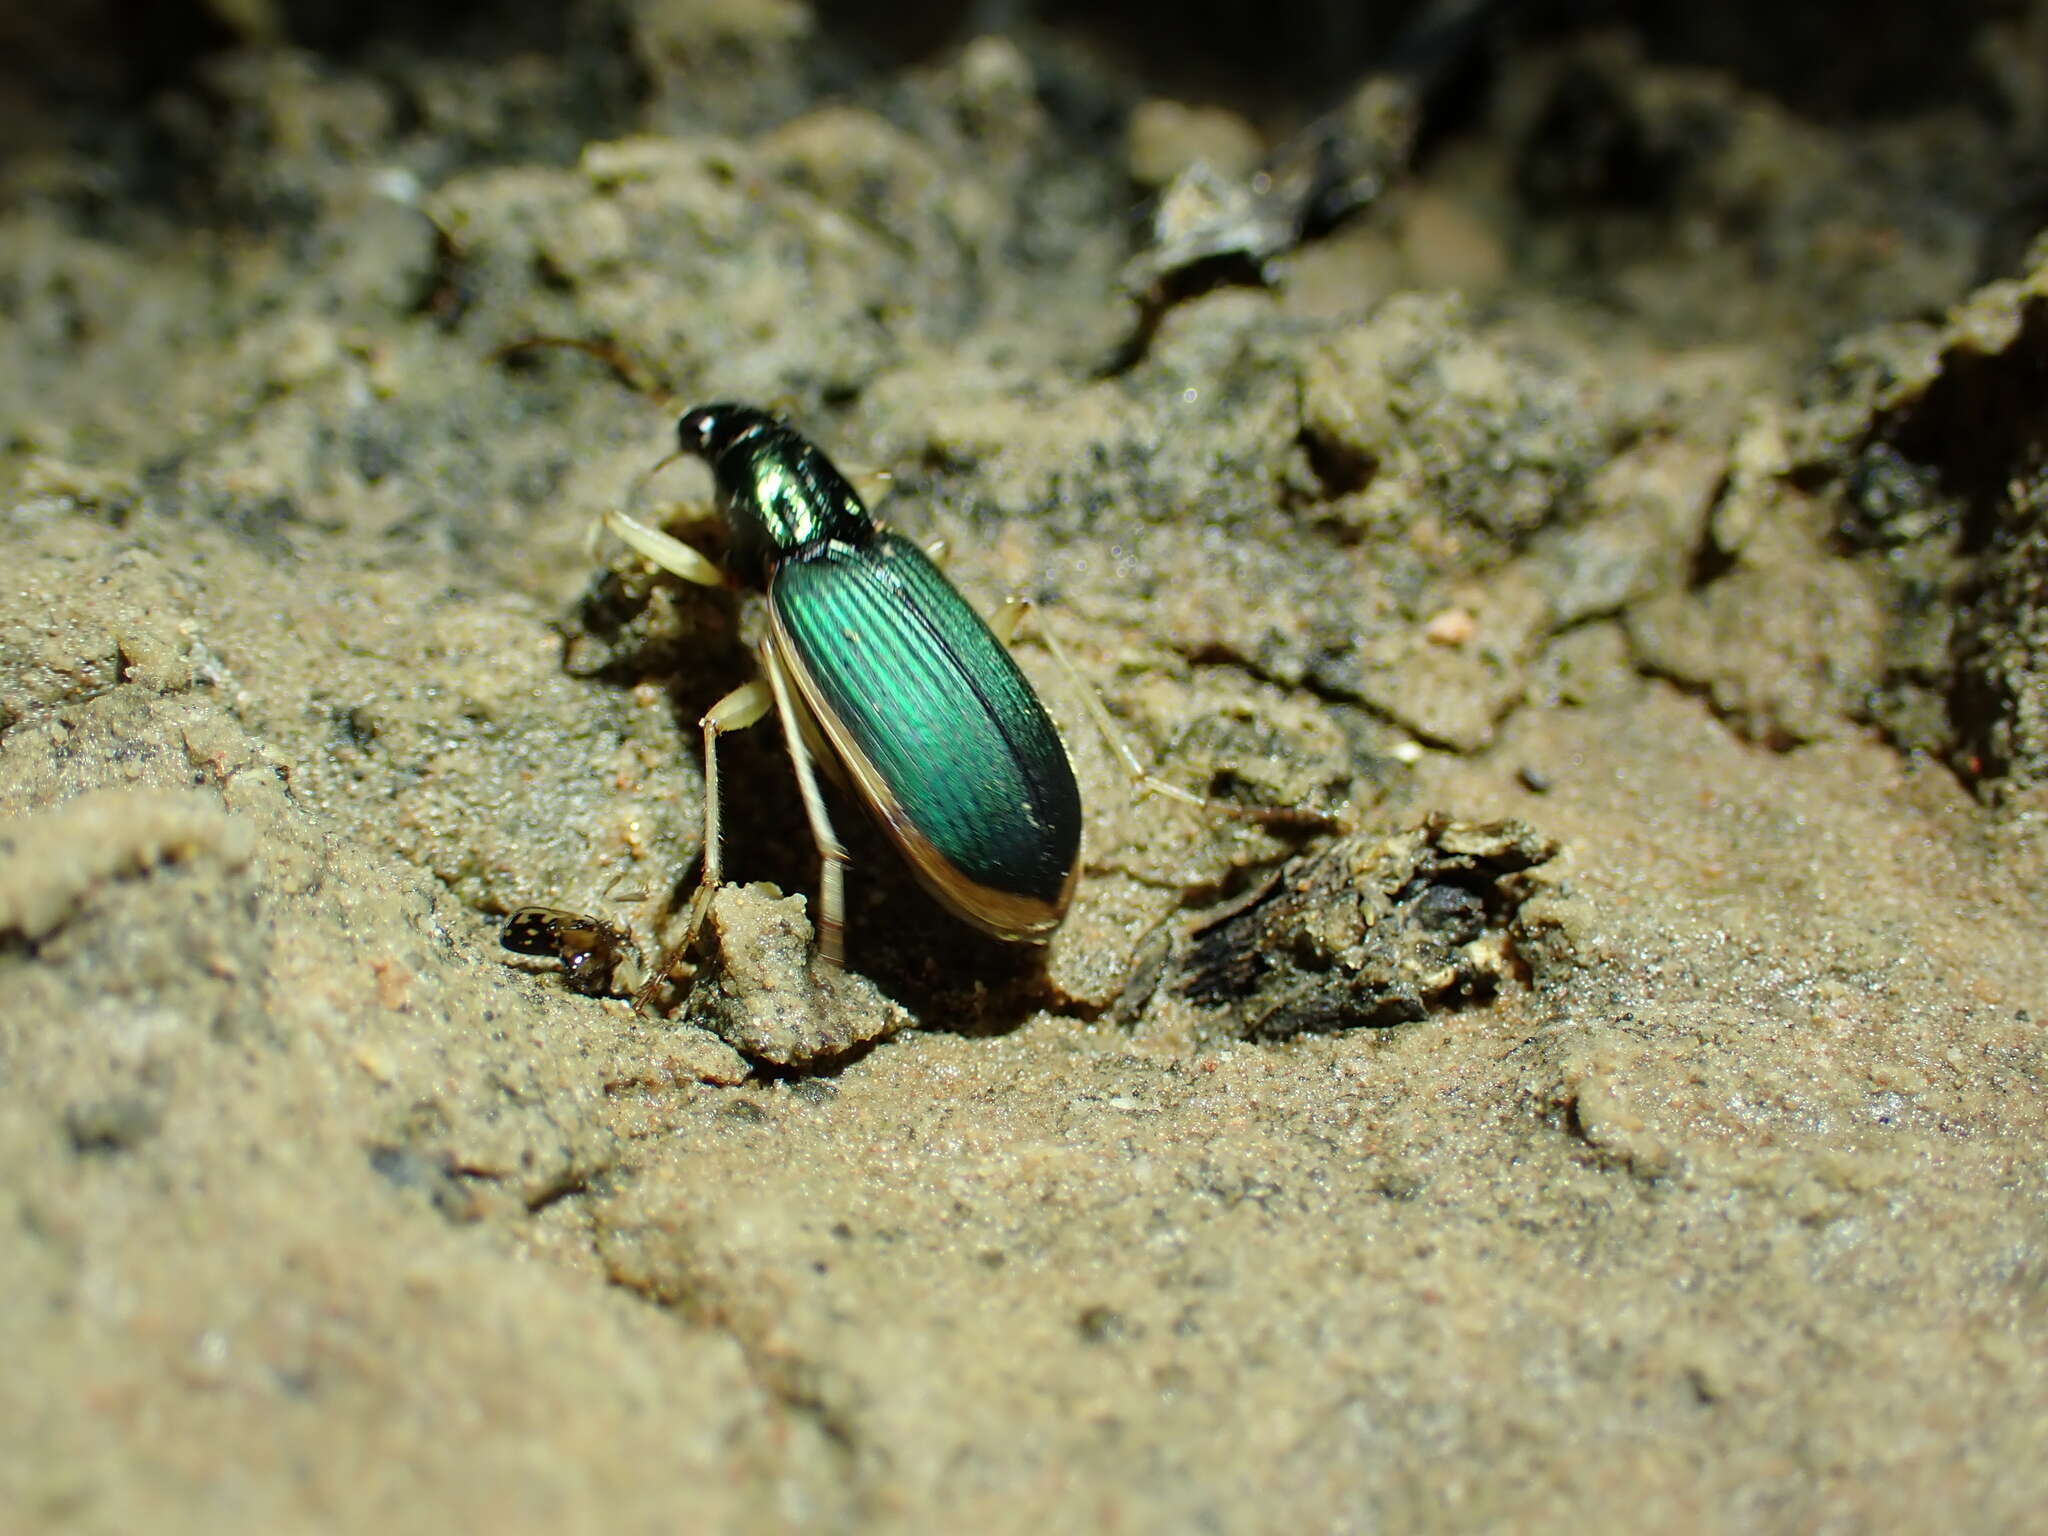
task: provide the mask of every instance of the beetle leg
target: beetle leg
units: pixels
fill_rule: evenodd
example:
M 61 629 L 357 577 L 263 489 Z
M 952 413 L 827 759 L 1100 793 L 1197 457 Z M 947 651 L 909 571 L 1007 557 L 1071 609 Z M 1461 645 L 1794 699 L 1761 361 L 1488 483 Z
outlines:
M 1195 807 L 1233 813 L 1234 809 L 1171 783 L 1143 767 L 1125 736 L 1116 729 L 1096 688 L 1085 679 L 1049 628 L 1041 623 L 1034 631 L 1076 686 L 1093 721 L 1107 744 L 1123 763 L 1134 787 L 1141 792 L 1155 794 Z M 1008 646 L 1030 605 L 1029 599 L 1011 596 L 990 620 L 990 628 L 1001 642 Z
M 720 734 L 747 728 L 764 718 L 775 702 L 775 696 L 761 680 L 755 678 L 718 700 L 701 720 L 705 751 L 705 816 L 703 885 L 716 886 L 722 878 L 719 780 L 715 744 Z
M 1031 605 L 1029 599 L 1013 596 L 1004 601 L 1003 605 L 988 619 L 990 630 L 1005 648 L 1011 644 L 1023 617 Z
M 1328 832 L 1342 828 L 1343 818 L 1304 806 L 1249 806 L 1218 800 L 1169 782 L 1142 766 L 1125 733 L 1118 732 L 1098 692 L 1080 674 L 1050 630 L 1041 625 L 1038 632 L 1050 651 L 1075 680 L 1096 726 L 1122 761 L 1136 791 L 1158 795 L 1209 813 L 1256 825 L 1274 832 Z
M 1050 629 L 1041 624 L 1035 632 L 1076 685 L 1097 729 L 1125 767 L 1134 788 L 1141 793 L 1154 794 L 1214 814 L 1248 822 L 1274 830 L 1329 831 L 1344 825 L 1340 817 L 1304 807 L 1281 806 L 1265 807 L 1235 805 L 1193 792 L 1160 777 L 1143 766 L 1124 733 L 1118 731 L 1101 699 L 1099 691 L 1084 678 Z M 1013 596 L 991 621 L 991 630 L 1006 644 L 1030 602 Z
M 865 504 L 872 509 L 888 497 L 893 489 L 893 473 L 885 469 L 855 470 L 846 471 L 848 478 Z
M 616 509 L 606 513 L 604 525 L 638 554 L 659 568 L 694 584 L 716 587 L 726 585 L 726 576 L 712 561 L 691 546 L 662 531 L 640 522 L 622 511 Z
M 764 668 L 784 730 L 787 749 L 795 769 L 813 839 L 821 860 L 821 886 L 817 913 L 819 953 L 834 966 L 843 964 L 844 894 L 844 869 L 849 857 L 832 827 L 817 780 L 816 771 L 781 661 L 771 642 L 764 641 L 761 647 Z
M 761 720 L 777 700 L 765 682 L 755 678 L 718 700 L 700 720 L 704 743 L 704 827 L 701 876 L 689 904 L 681 937 L 669 947 L 633 998 L 636 1010 L 643 1010 L 694 941 L 722 878 L 720 795 L 716 748 L 717 737 L 724 732 L 745 729 Z

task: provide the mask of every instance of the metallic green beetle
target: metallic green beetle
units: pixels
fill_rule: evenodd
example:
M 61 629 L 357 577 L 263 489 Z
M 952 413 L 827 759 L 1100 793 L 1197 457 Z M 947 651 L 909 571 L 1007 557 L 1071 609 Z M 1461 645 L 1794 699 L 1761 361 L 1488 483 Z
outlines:
M 616 511 L 606 522 L 635 552 L 682 579 L 705 585 L 743 584 L 765 592 L 771 627 L 760 648 L 763 675 L 720 699 L 703 718 L 706 787 L 703 871 L 682 938 L 640 992 L 644 1004 L 692 938 L 721 879 L 716 738 L 778 711 L 822 865 L 818 918 L 820 952 L 836 963 L 842 955 L 844 850 L 831 826 L 813 767 L 814 753 L 836 766 L 937 900 L 965 921 L 1004 940 L 1044 943 L 1063 918 L 1077 878 L 1082 809 L 1071 763 L 1053 723 L 1003 644 L 919 547 L 883 527 L 821 450 L 773 416 L 743 404 L 720 403 L 689 410 L 677 427 L 681 449 L 706 459 L 713 471 L 731 536 L 730 576 L 689 545 Z

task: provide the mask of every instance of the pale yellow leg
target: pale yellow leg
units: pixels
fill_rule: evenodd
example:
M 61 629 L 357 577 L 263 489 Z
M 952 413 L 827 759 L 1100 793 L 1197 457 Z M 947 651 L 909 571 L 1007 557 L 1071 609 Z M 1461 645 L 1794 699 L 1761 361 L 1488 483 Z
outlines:
M 694 941 L 722 879 L 721 802 L 716 746 L 719 734 L 748 728 L 764 717 L 776 700 L 765 682 L 755 678 L 718 700 L 700 721 L 704 745 L 704 828 L 700 879 L 687 908 L 682 936 L 667 950 L 634 997 L 635 1009 L 644 1009 Z
M 1007 647 L 1012 644 L 1023 617 L 1031 605 L 1027 599 L 1013 596 L 1008 598 L 989 620 L 989 627 L 1000 643 Z M 1076 672 L 1073 677 L 1078 684 L 1079 678 Z
M 817 915 L 819 954 L 834 966 L 843 964 L 844 894 L 844 870 L 849 858 L 831 824 L 786 674 L 772 643 L 764 642 L 761 648 L 763 665 L 780 719 L 816 847 L 821 860 L 821 884 Z
M 1069 674 L 1104 741 L 1123 763 L 1134 787 L 1141 792 L 1154 794 L 1196 807 L 1234 813 L 1239 809 L 1218 803 L 1156 776 L 1140 763 L 1133 748 L 1116 729 L 1096 689 L 1086 681 L 1050 629 L 1041 624 L 1035 631 L 1060 666 Z M 1030 604 L 1026 599 L 1012 597 L 1000 608 L 989 626 L 999 640 L 1008 645 Z

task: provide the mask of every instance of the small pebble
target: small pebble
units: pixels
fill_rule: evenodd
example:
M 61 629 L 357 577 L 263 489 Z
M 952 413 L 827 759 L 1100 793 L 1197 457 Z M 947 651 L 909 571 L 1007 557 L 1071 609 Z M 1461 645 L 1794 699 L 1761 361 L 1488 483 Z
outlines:
M 1433 644 L 1454 648 L 1467 644 L 1476 634 L 1477 622 L 1470 612 L 1461 608 L 1450 608 L 1440 612 L 1427 621 L 1423 631 L 1425 638 Z

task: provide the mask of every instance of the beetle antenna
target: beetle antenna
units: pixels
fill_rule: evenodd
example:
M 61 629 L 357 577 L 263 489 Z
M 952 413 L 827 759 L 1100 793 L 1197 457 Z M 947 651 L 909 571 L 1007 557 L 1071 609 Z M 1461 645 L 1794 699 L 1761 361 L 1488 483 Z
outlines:
M 627 499 L 626 508 L 629 514 L 637 510 L 638 503 L 656 476 L 669 466 L 686 456 L 683 450 L 678 448 L 666 454 L 636 479 Z

